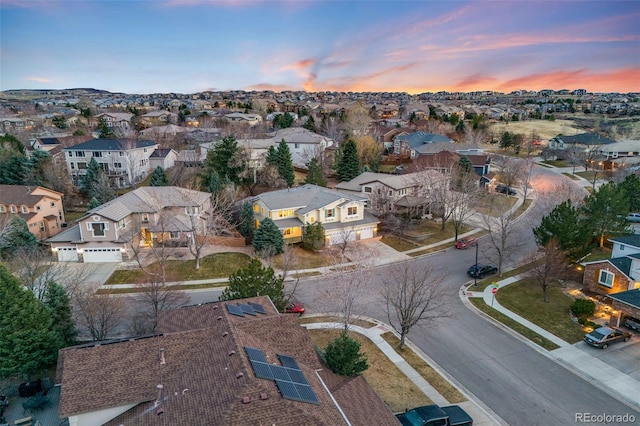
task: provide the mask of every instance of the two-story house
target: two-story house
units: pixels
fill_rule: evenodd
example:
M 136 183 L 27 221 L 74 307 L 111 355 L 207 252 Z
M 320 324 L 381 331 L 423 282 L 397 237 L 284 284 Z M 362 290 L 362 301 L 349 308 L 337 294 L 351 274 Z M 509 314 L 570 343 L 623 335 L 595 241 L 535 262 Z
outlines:
M 117 113 L 109 112 L 107 113 L 102 113 L 95 116 L 97 120 L 103 119 L 108 127 L 113 128 L 118 128 L 124 130 L 128 130 L 131 126 L 131 120 L 134 114 L 128 113 Z
M 423 154 L 423 151 L 428 145 L 438 143 L 444 143 L 453 145 L 453 140 L 444 135 L 435 134 L 419 131 L 417 132 L 397 135 L 394 140 L 393 144 L 394 154 L 413 159 Z
M 126 187 L 141 181 L 147 176 L 151 169 L 150 158 L 152 154 L 159 146 L 156 142 L 147 140 L 113 139 L 93 139 L 86 142 L 64 149 L 66 165 L 73 182 L 78 185 L 81 179 L 86 173 L 87 166 L 91 158 L 95 159 L 116 187 Z
M 224 115 L 224 119 L 228 121 L 229 123 L 234 124 L 243 124 L 247 125 L 252 126 L 262 123 L 262 117 L 258 114 L 248 114 L 236 112 Z
M 16 215 L 24 219 L 27 223 L 29 231 L 39 239 L 42 240 L 57 234 L 62 231 L 62 225 L 65 221 L 64 212 L 62 202 L 63 194 L 40 186 L 10 185 L 0 185 L 0 215 Z
M 177 123 L 178 119 L 178 114 L 169 111 L 163 110 L 155 110 L 142 115 L 141 120 L 142 124 L 146 126 L 151 126 L 173 124 Z
M 253 206 L 256 229 L 264 218 L 270 217 L 281 231 L 287 244 L 301 241 L 305 224 L 321 223 L 325 231 L 325 245 L 341 244 L 345 242 L 374 238 L 377 234 L 378 219 L 365 211 L 367 197 L 355 194 L 351 194 L 314 185 L 308 184 L 303 186 L 263 193 L 251 199 Z
M 549 140 L 548 147 L 553 150 L 560 151 L 564 151 L 571 147 L 579 147 L 582 152 L 597 151 L 604 145 L 615 143 L 616 141 L 605 137 L 596 133 L 582 133 L 584 134 L 570 135 L 559 135 Z
M 584 268 L 583 283 L 583 289 L 591 293 L 605 295 L 613 300 L 613 309 L 619 312 L 618 321 L 623 313 L 640 319 L 640 234 L 634 234 L 608 239 L 614 244 L 610 259 L 587 262 L 583 263 Z M 635 300 L 635 304 L 629 304 L 629 300 Z
M 185 189 L 178 187 L 140 187 L 100 206 L 86 213 L 75 226 L 47 240 L 51 247 L 53 253 L 59 261 L 106 262 L 119 262 L 132 256 L 138 247 L 147 247 L 159 244 L 170 246 L 188 246 L 196 235 L 204 235 L 213 212 L 209 193 Z

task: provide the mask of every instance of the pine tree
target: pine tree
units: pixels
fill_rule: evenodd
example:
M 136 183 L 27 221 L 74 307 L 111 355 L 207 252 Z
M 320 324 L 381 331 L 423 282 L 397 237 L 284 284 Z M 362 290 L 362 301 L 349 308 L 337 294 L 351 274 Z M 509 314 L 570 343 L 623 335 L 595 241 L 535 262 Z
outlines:
M 0 231 L 0 258 L 5 258 L 19 249 L 29 250 L 34 248 L 39 244 L 34 234 L 30 232 L 27 224 L 25 220 L 18 216 L 14 216 L 7 226 L 3 227 Z
M 48 311 L 32 292 L 25 290 L 17 278 L 10 274 L 4 266 L 0 265 L 0 360 L 0 377 L 21 374 L 33 375 L 40 372 L 54 363 L 57 357 L 58 350 L 62 347 L 62 343 L 57 334 L 52 328 L 52 321 Z
M 253 208 L 250 202 L 245 202 L 242 207 L 238 229 L 238 232 L 242 235 L 246 237 L 252 236 L 255 229 Z
M 327 182 L 324 176 L 322 167 L 319 165 L 318 161 L 314 156 L 307 165 L 308 170 L 306 178 L 304 183 L 312 184 L 325 187 L 327 186 Z
M 255 253 L 268 255 L 281 254 L 284 250 L 284 239 L 282 234 L 271 218 L 265 218 L 260 222 L 259 226 L 254 233 L 253 245 Z
M 323 226 L 320 222 L 316 222 L 312 224 L 307 223 L 304 228 L 303 234 L 302 247 L 307 250 L 317 250 L 323 247 L 325 242 L 325 235 Z
M 291 154 L 288 146 L 284 139 L 282 139 L 278 146 L 277 153 L 277 163 L 279 175 L 287 184 L 290 187 L 294 185 L 295 179 L 295 175 L 292 160 Z
M 360 343 L 348 336 L 346 332 L 342 332 L 340 336 L 328 343 L 324 353 L 325 360 L 328 366 L 334 373 L 345 376 L 356 376 L 368 369 L 367 357 L 360 350 Z
M 344 146 L 341 157 L 338 163 L 337 168 L 338 179 L 341 181 L 350 181 L 359 175 L 359 160 L 356 143 L 353 140 L 349 139 Z
M 273 145 L 269 147 L 269 148 L 266 155 L 266 164 L 269 165 L 276 165 L 277 167 L 278 161 L 278 155 L 275 147 Z
M 312 115 L 310 115 L 307 120 L 302 127 L 310 131 L 315 133 L 316 131 L 315 119 L 314 118 Z
M 96 197 L 92 197 L 88 203 L 87 206 L 87 211 L 93 210 L 95 208 L 100 206 L 101 204 L 101 203 Z
M 215 171 L 222 180 L 228 179 L 233 183 L 240 183 L 240 175 L 246 167 L 246 164 L 234 164 L 233 160 L 239 150 L 235 136 L 231 135 L 224 138 L 216 144 L 214 148 L 207 153 L 207 157 L 204 164 L 204 168 L 201 183 L 202 190 L 207 191 L 210 184 L 211 171 Z
M 169 182 L 166 174 L 164 169 L 159 166 L 153 171 L 150 182 L 150 186 L 169 186 Z
M 220 301 L 252 297 L 263 295 L 269 296 L 278 310 L 282 311 L 285 306 L 285 300 L 283 280 L 283 276 L 275 276 L 274 270 L 270 267 L 264 267 L 258 258 L 254 258 L 246 267 L 238 270 L 229 276 L 228 286 L 219 297 Z
M 52 319 L 53 329 L 58 335 L 64 346 L 64 347 L 74 345 L 76 342 L 77 332 L 74 325 L 72 314 L 72 310 L 69 301 L 69 297 L 64 287 L 55 282 L 48 283 L 47 291 L 44 298 L 44 303 L 48 310 Z
M 97 162 L 93 156 L 87 166 L 86 173 L 81 179 L 81 183 L 80 187 L 83 192 L 89 197 L 95 196 L 94 189 L 99 183 L 99 176 L 102 171 L 101 167 Z
M 208 177 L 208 181 L 209 183 L 206 189 L 206 191 L 207 191 L 213 194 L 217 194 L 223 187 L 224 186 L 217 172 L 213 171 L 211 171 Z
M 98 124 L 98 130 L 100 131 L 99 136 L 100 139 L 115 139 L 116 137 L 115 133 L 113 131 L 107 124 L 104 118 L 100 117 Z

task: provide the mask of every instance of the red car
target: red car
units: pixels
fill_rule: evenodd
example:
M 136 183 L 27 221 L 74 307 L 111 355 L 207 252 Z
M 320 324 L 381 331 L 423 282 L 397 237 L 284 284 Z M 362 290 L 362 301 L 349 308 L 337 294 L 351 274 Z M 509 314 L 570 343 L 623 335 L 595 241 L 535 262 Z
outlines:
M 302 315 L 305 311 L 304 305 L 296 300 L 294 297 L 289 297 L 289 298 L 284 311 L 286 313 L 298 313 L 296 314 Z
M 477 238 L 466 237 L 457 240 L 454 245 L 456 249 L 466 249 L 470 247 L 474 247 L 477 243 Z

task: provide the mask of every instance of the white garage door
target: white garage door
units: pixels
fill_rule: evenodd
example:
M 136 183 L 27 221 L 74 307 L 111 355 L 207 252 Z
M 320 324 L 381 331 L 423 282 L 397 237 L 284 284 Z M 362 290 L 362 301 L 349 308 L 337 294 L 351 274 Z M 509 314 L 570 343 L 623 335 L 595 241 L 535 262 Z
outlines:
M 84 262 L 88 263 L 111 262 L 122 262 L 122 254 L 120 248 L 89 248 L 83 250 L 83 256 Z
M 357 240 L 356 239 L 356 232 L 352 230 L 351 231 L 347 231 L 335 233 L 330 235 L 329 237 L 330 241 L 330 245 L 341 244 L 342 244 L 346 241 L 348 242 Z
M 361 240 L 373 238 L 374 234 L 374 228 L 372 227 L 368 227 L 366 228 L 362 228 L 360 231 L 360 238 Z
M 77 249 L 74 247 L 58 247 L 57 251 L 58 253 L 58 261 L 62 262 L 71 261 L 78 261 L 78 256 Z

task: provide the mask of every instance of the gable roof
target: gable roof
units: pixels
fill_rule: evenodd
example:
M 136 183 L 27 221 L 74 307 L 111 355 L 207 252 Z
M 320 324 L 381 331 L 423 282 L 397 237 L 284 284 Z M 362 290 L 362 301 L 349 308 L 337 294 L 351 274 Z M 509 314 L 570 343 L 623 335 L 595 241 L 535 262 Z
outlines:
M 258 200 L 262 201 L 270 210 L 279 209 L 301 209 L 298 213 L 303 214 L 310 211 L 344 199 L 349 201 L 362 202 L 366 202 L 366 197 L 357 196 L 353 194 L 345 193 L 311 184 L 306 184 L 302 186 L 267 192 L 252 198 L 252 202 Z
M 407 134 L 401 134 L 396 136 L 395 140 L 407 142 L 411 149 L 415 149 L 422 145 L 427 144 L 443 142 L 446 143 L 452 143 L 451 139 L 446 136 L 438 134 L 434 134 L 421 131 Z
M 636 289 L 632 290 L 629 290 L 622 292 L 607 295 L 610 298 L 626 304 L 636 308 L 640 308 L 640 289 Z
M 124 151 L 132 149 L 138 149 L 147 147 L 158 146 L 157 142 L 149 140 L 112 139 L 94 139 L 78 144 L 72 147 L 66 148 L 63 150 L 86 150 L 109 151 Z
M 364 172 L 353 179 L 349 181 L 341 182 L 336 185 L 337 189 L 361 192 L 361 186 L 368 183 L 379 182 L 393 189 L 400 189 L 417 186 L 417 182 L 413 181 L 408 175 L 394 175 L 382 173 Z
M 117 407 L 134 406 L 106 423 L 107 425 L 134 424 L 141 426 L 163 424 L 201 424 L 204 419 L 207 424 L 227 424 L 332 425 L 347 424 L 342 413 L 347 415 L 351 424 L 370 424 L 371 416 L 360 422 L 363 411 L 359 390 L 380 424 L 394 424 L 393 415 L 362 380 L 344 380 L 327 371 L 316 353 L 307 332 L 293 316 L 277 314 L 267 296 L 186 307 L 162 313 L 158 327 L 162 334 L 142 338 L 67 348 L 60 351 L 58 380 L 61 384 L 60 415 L 64 417 Z M 319 405 L 282 398 L 275 381 L 256 377 L 245 351 L 247 347 L 262 350 L 269 364 L 280 364 L 278 354 L 293 357 L 318 400 Z M 249 302 L 261 304 L 266 313 L 239 317 L 229 313 L 225 305 Z M 331 396 L 324 383 L 325 378 L 337 392 Z M 334 386 L 343 380 L 343 388 Z
M 41 199 L 47 196 L 47 194 L 33 194 L 37 189 L 47 191 L 51 193 L 49 196 L 54 195 L 62 196 L 63 194 L 53 190 L 35 185 L 30 186 L 24 185 L 4 185 L 0 185 L 0 204 L 8 204 L 32 206 L 36 205 Z
M 617 141 L 604 137 L 599 134 L 595 133 L 584 133 L 576 135 L 559 135 L 552 139 L 561 140 L 566 144 L 587 145 L 604 145 L 614 143 Z
M 615 243 L 619 243 L 621 244 L 635 247 L 640 249 L 640 234 L 630 234 L 628 235 L 621 236 L 617 237 L 611 238 L 608 240 Z

